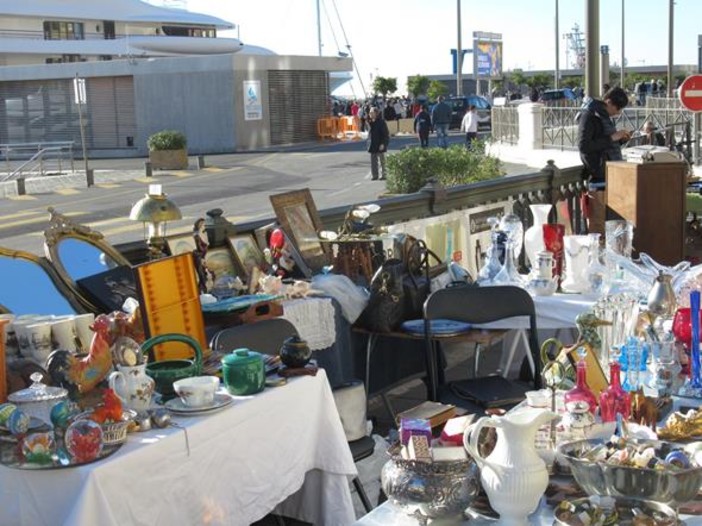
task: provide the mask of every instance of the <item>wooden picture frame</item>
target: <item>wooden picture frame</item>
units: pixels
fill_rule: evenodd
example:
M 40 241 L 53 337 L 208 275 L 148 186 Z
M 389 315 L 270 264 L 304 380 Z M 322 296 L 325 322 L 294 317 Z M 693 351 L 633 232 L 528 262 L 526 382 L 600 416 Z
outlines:
M 196 249 L 195 240 L 192 232 L 174 235 L 173 235 L 166 238 L 166 242 L 169 253 L 172 257 L 178 255 L 188 252 L 192 252 Z
M 261 270 L 267 270 L 268 266 L 263 253 L 259 247 L 253 235 L 249 234 L 242 234 L 229 236 L 227 240 L 238 264 L 243 272 L 242 281 L 245 277 L 248 282 L 254 268 Z
M 318 232 L 322 230 L 322 224 L 311 194 L 310 189 L 304 189 L 270 196 L 270 200 L 280 225 L 294 244 L 304 260 L 314 271 L 318 271 L 329 262 L 327 247 L 319 241 Z

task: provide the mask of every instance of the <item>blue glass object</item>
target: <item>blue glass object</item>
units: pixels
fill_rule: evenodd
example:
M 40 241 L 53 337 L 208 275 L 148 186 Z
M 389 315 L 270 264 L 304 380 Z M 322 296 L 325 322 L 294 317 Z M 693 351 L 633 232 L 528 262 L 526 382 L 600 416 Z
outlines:
M 699 347 L 700 343 L 699 333 L 700 325 L 699 319 L 700 305 L 700 291 L 690 291 L 691 325 L 692 334 L 691 345 L 691 352 L 690 387 L 697 389 L 702 388 L 702 382 L 700 376 L 700 351 Z

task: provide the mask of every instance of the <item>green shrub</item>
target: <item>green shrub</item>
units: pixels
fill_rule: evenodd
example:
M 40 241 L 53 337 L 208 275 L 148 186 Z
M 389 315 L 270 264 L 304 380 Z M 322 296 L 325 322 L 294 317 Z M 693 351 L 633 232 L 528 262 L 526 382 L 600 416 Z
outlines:
M 175 130 L 163 130 L 149 136 L 147 140 L 147 144 L 149 151 L 178 150 L 186 149 L 187 143 L 187 138 L 183 133 Z
M 416 192 L 424 186 L 430 178 L 434 178 L 445 187 L 453 186 L 491 179 L 504 175 L 499 159 L 485 154 L 484 143 L 474 141 L 472 149 L 468 150 L 462 145 L 454 145 L 446 149 L 433 147 L 429 148 L 412 147 L 387 156 L 388 175 L 386 187 L 389 192 L 401 194 Z

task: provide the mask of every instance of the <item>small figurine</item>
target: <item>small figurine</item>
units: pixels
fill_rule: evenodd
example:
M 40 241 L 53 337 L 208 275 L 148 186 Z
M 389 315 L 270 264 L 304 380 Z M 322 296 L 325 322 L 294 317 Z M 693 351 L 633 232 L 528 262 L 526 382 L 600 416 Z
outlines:
M 631 395 L 632 403 L 631 420 L 636 423 L 651 427 L 652 430 L 656 431 L 656 424 L 658 420 L 658 411 L 654 398 L 646 397 L 643 392 L 644 389 L 640 388 Z
M 279 276 L 283 278 L 292 277 L 295 267 L 295 263 L 291 253 L 287 246 L 288 241 L 285 237 L 284 232 L 280 229 L 274 229 L 270 235 L 269 242 L 270 256 L 272 260 L 272 270 L 274 275 Z
M 193 236 L 195 243 L 195 249 L 193 253 L 198 280 L 199 288 L 201 293 L 207 293 L 209 289 L 208 285 L 208 281 L 214 279 L 212 273 L 207 266 L 206 259 L 209 243 L 205 228 L 205 218 L 198 218 L 195 222 L 193 228 Z

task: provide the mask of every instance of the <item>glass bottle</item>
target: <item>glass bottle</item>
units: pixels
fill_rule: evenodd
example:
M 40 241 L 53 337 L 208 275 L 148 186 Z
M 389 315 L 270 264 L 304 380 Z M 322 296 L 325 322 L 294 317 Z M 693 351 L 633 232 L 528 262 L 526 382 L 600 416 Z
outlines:
M 621 365 L 617 362 L 613 360 L 610 364 L 610 385 L 600 395 L 600 415 L 603 422 L 611 422 L 616 420 L 617 413 L 620 413 L 626 422 L 629 418 L 631 407 L 630 395 L 622 388 L 620 379 Z
M 606 278 L 608 274 L 608 269 L 601 261 L 601 256 L 600 233 L 592 233 L 588 235 L 590 239 L 589 258 L 588 266 L 586 273 L 589 287 L 589 292 L 598 294 L 602 294 L 606 287 Z
M 523 286 L 524 284 L 524 278 L 519 274 L 515 258 L 513 243 L 514 242 L 507 238 L 506 245 L 504 263 L 498 274 L 493 278 L 492 283 L 494 285 L 506 285 Z
M 579 348 L 578 352 L 580 359 L 577 364 L 576 369 L 576 385 L 571 389 L 565 393 L 564 398 L 565 405 L 571 402 L 578 402 L 583 401 L 588 403 L 590 413 L 594 414 L 597 407 L 597 400 L 587 383 L 587 366 L 584 357 L 586 352 L 584 348 Z

